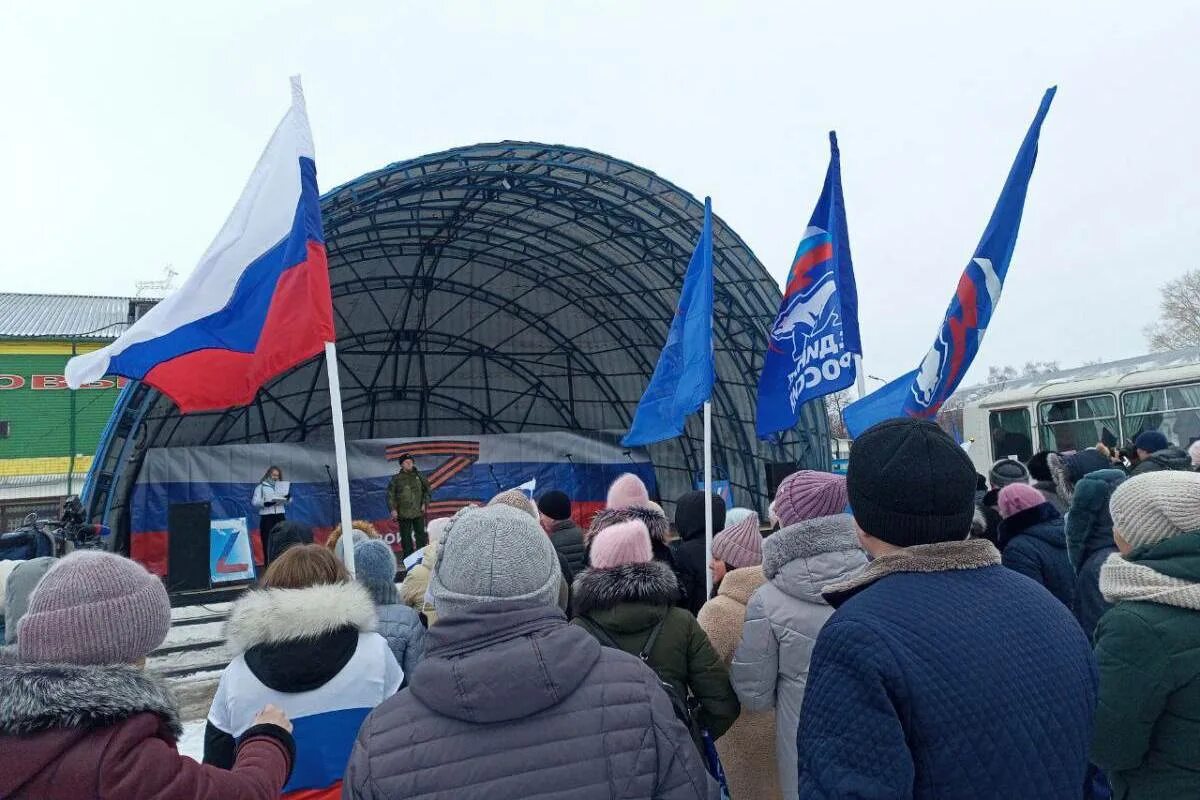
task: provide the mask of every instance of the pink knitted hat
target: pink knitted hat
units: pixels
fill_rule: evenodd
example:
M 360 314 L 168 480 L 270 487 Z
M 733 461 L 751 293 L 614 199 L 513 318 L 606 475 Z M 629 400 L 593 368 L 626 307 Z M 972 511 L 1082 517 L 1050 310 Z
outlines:
M 17 643 L 20 661 L 55 662 L 82 665 L 132 664 L 147 656 L 163 642 L 170 626 L 171 611 L 167 593 L 162 582 L 138 563 L 111 553 L 82 549 L 65 557 L 49 570 L 32 594 L 27 611 L 19 623 Z
M 1039 490 L 1028 484 L 1022 483 L 1016 483 L 1003 487 L 998 494 L 997 508 L 1002 518 L 1007 519 L 1019 513 L 1035 507 L 1047 502 L 1045 497 Z
M 722 531 L 713 538 L 711 550 L 713 557 L 724 562 L 733 570 L 762 564 L 762 544 L 763 538 L 758 528 L 758 519 L 756 515 L 750 515 Z
M 843 513 L 848 503 L 848 498 L 845 477 L 830 473 L 802 470 L 790 475 L 779 485 L 773 507 L 781 527 L 788 527 L 807 520 Z
M 642 480 L 632 473 L 625 473 L 618 477 L 610 487 L 607 496 L 607 509 L 615 509 L 642 508 L 647 507 L 650 502 L 648 491 Z
M 604 528 L 598 532 L 592 541 L 590 552 L 590 564 L 594 569 L 608 569 L 633 564 L 649 563 L 653 557 L 648 530 L 642 521 L 632 520 Z

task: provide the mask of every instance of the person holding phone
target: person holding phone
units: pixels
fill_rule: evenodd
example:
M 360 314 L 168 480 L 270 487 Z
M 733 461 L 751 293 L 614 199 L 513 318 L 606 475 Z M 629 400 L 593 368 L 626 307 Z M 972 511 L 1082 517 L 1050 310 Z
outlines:
M 291 502 L 290 485 L 284 481 L 282 471 L 278 466 L 272 465 L 267 470 L 253 494 L 252 503 L 259 513 L 260 517 L 259 529 L 261 541 L 267 546 L 267 559 L 268 565 L 276 554 L 270 552 L 271 531 L 280 523 L 286 519 L 286 507 Z

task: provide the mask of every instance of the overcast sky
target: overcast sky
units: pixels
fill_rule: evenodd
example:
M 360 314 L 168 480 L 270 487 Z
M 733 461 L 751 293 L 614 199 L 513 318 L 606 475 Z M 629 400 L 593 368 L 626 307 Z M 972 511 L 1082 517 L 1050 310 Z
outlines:
M 826 131 L 838 129 L 868 371 L 888 379 L 915 367 L 929 346 L 959 275 L 971 255 L 1044 88 L 1060 86 L 1044 129 L 1021 232 L 1001 305 L 967 383 L 982 379 L 988 365 L 1054 359 L 1067 365 L 1146 352 L 1141 328 L 1155 318 L 1158 285 L 1200 264 L 1200 161 L 1199 150 L 1200 2 L 1052 2 L 944 2 L 742 3 L 428 2 L 8 3 L 0 14 L 0 201 L 0 291 L 131 294 L 136 280 L 158 278 L 166 263 L 188 272 L 220 226 L 288 102 L 287 75 L 302 73 L 324 189 L 388 163 L 460 145 L 508 138 L 585 146 L 642 165 L 715 204 L 713 209 L 745 239 L 778 281 L 782 279 L 819 191 L 828 156 Z

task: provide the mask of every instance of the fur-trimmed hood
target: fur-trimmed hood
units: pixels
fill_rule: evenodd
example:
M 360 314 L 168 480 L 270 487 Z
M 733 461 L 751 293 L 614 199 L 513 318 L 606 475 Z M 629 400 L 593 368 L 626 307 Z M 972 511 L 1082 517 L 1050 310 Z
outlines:
M 574 580 L 572 597 L 574 614 L 579 615 L 611 609 L 623 603 L 641 603 L 655 605 L 673 606 L 679 598 L 678 580 L 670 566 L 658 560 L 645 563 L 626 565 L 609 569 L 586 569 Z
M 168 688 L 153 676 L 131 666 L 86 666 L 62 664 L 0 663 L 0 735 L 25 736 L 56 728 L 92 730 L 108 727 L 141 713 L 153 713 L 161 719 L 161 733 L 176 741 L 182 732 L 177 705 Z
M 1000 553 L 992 543 L 985 539 L 973 539 L 962 541 L 942 542 L 905 548 L 895 553 L 881 556 L 870 562 L 864 570 L 842 581 L 827 585 L 822 593 L 827 602 L 837 608 L 855 594 L 881 579 L 890 575 L 900 573 L 927 573 L 977 569 L 999 565 L 1001 561 Z
M 669 523 L 665 516 L 653 510 L 641 507 L 620 509 L 606 509 L 599 512 L 594 516 L 585 536 L 585 543 L 589 546 L 596 533 L 603 529 L 619 523 L 634 520 L 643 522 L 646 526 L 650 536 L 652 544 L 665 545 L 669 532 Z
M 843 580 L 861 569 L 868 562 L 859 545 L 852 518 L 844 513 L 804 521 L 785 528 L 767 537 L 763 543 L 763 574 L 771 584 L 786 595 L 809 603 L 824 604 L 822 589 L 829 584 Z
M 375 605 L 368 591 L 358 583 L 344 583 L 310 586 L 303 589 L 263 589 L 250 591 L 233 605 L 225 631 L 229 647 L 238 655 L 258 645 L 283 643 L 289 641 L 318 638 L 341 629 L 352 628 L 361 633 L 376 630 Z

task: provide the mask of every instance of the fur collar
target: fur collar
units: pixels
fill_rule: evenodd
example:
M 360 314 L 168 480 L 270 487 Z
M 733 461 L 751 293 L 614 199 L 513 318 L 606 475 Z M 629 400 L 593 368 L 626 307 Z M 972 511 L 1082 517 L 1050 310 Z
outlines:
M 574 581 L 572 599 L 575 614 L 580 615 L 595 611 L 611 609 L 623 603 L 643 603 L 673 606 L 680 595 L 676 576 L 668 565 L 658 560 L 645 563 L 626 565 L 609 569 L 587 568 Z
M 265 589 L 250 591 L 233 605 L 225 631 L 229 646 L 235 654 L 240 654 L 257 645 L 278 643 L 300 639 L 313 639 L 342 628 L 352 627 L 361 632 L 372 631 L 376 625 L 375 605 L 367 590 L 358 583 L 347 583 L 314 586 L 301 589 Z
M 719 586 L 718 596 L 726 597 L 744 606 L 748 604 L 750 598 L 756 590 L 767 582 L 761 564 L 728 571 Z
M 809 558 L 826 553 L 859 550 L 856 532 L 851 517 L 845 513 L 808 520 L 782 529 L 763 540 L 763 572 L 767 580 L 773 579 L 784 565 L 796 559 Z
M 1046 502 L 1019 512 L 1001 521 L 998 531 L 1000 549 L 1017 536 L 1040 524 L 1063 520 L 1061 515 L 1050 503 Z M 1065 533 L 1063 539 L 1065 547 Z
M 666 518 L 661 514 L 646 508 L 635 507 L 624 509 L 606 509 L 597 513 L 593 519 L 586 534 L 585 541 L 588 545 L 600 530 L 621 522 L 636 520 L 643 522 L 646 526 L 653 544 L 658 545 L 665 544 L 669 530 L 669 524 Z
M 842 581 L 825 586 L 821 594 L 835 609 L 853 595 L 886 576 L 899 573 L 927 573 L 975 569 L 999 565 L 1001 561 L 1000 554 L 992 543 L 985 539 L 974 539 L 908 547 L 892 554 L 882 556 L 870 562 L 864 570 Z
M 0 665 L 0 735 L 24 736 L 55 728 L 92 730 L 107 727 L 144 712 L 156 714 L 161 720 L 161 730 L 173 741 L 183 733 L 176 703 L 168 688 L 153 676 L 131 666 L 86 666 L 62 664 L 8 663 Z

